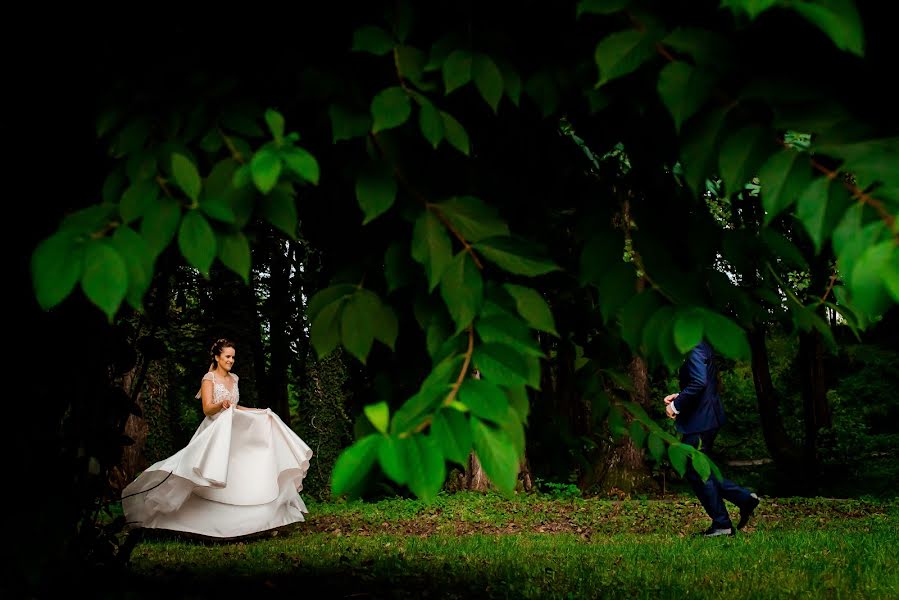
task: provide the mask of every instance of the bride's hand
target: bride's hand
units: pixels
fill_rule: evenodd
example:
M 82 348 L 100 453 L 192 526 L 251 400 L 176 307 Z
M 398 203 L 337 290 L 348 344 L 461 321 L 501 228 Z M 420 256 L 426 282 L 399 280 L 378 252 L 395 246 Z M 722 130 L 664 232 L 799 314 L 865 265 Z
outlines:
M 227 410 L 231 405 L 230 401 L 226 400 L 223 400 L 221 404 L 222 410 Z

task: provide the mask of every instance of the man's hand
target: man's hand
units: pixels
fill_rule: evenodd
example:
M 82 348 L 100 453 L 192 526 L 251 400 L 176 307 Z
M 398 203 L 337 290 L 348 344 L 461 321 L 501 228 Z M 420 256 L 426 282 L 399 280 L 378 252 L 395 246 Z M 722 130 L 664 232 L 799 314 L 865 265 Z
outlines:
M 673 401 L 678 397 L 679 393 L 668 394 L 664 399 L 664 402 L 666 406 L 665 410 L 668 417 L 672 419 L 676 418 L 676 413 L 674 412 L 674 408 Z

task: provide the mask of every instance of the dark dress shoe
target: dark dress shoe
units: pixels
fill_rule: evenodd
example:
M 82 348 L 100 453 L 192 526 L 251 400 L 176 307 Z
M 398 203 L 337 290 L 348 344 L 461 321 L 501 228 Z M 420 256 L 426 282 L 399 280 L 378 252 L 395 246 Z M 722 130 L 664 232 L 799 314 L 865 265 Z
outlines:
M 752 492 L 751 497 L 751 503 L 740 508 L 740 518 L 736 527 L 738 530 L 743 528 L 748 522 L 760 503 L 760 500 L 756 494 Z

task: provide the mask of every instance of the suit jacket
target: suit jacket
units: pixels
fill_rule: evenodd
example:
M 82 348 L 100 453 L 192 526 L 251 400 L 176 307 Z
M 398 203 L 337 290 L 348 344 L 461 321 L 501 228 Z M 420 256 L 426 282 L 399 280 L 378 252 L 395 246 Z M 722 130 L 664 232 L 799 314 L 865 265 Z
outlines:
M 719 429 L 725 422 L 725 415 L 717 387 L 717 368 L 714 363 L 714 354 L 711 346 L 704 340 L 691 350 L 679 373 L 681 391 L 674 401 L 674 407 L 679 413 L 676 418 L 676 429 L 683 433 L 695 433 Z

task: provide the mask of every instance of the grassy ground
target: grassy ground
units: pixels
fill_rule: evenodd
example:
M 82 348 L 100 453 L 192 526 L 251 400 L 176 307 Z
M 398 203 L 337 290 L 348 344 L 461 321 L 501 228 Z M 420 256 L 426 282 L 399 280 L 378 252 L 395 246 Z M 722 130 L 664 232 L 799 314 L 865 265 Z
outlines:
M 192 540 L 159 532 L 146 536 L 134 551 L 127 589 L 131 597 L 169 596 L 175 589 L 181 598 L 243 595 L 369 598 L 507 598 L 664 597 L 691 598 L 743 597 L 764 598 L 896 598 L 899 594 L 899 505 L 898 501 L 765 498 L 752 524 L 734 538 L 694 539 L 690 534 L 707 526 L 707 519 L 696 501 L 687 497 L 648 501 L 560 500 L 534 495 L 507 500 L 494 495 L 460 494 L 441 497 L 433 504 L 401 499 L 369 503 L 313 503 L 307 522 L 268 535 L 229 543 Z

